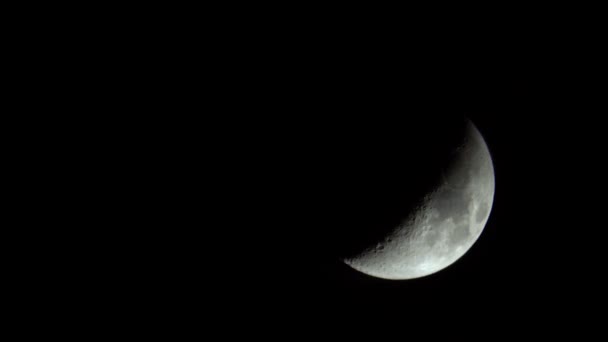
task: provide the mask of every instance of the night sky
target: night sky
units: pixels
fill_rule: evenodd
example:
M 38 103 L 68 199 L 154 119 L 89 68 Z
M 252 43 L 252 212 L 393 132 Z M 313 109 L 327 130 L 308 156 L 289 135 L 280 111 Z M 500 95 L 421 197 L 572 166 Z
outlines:
M 95 88 L 83 87 L 80 78 L 67 82 L 74 91 L 46 98 L 44 106 L 90 115 L 36 120 L 42 132 L 52 123 L 68 133 L 50 130 L 59 147 L 45 143 L 37 147 L 45 177 L 31 176 L 52 187 L 40 203 L 60 203 L 61 209 L 49 209 L 44 222 L 61 222 L 61 228 L 37 234 L 37 244 L 51 246 L 60 259 L 40 258 L 36 267 L 41 270 L 32 291 L 46 283 L 42 297 L 55 298 L 59 306 L 64 292 L 77 299 L 76 307 L 91 309 L 131 324 L 153 322 L 221 331 L 225 336 L 242 333 L 272 337 L 347 340 L 371 331 L 374 339 L 419 339 L 480 337 L 489 341 L 504 337 L 519 338 L 529 329 L 539 338 L 564 326 L 577 331 L 579 337 L 600 318 L 588 308 L 605 309 L 603 286 L 605 177 L 604 164 L 605 108 L 592 100 L 605 94 L 593 81 L 597 72 L 585 58 L 574 60 L 557 38 L 549 42 L 536 35 L 513 48 L 495 42 L 496 36 L 479 37 L 484 46 L 440 34 L 446 41 L 426 40 L 416 34 L 404 44 L 395 44 L 394 38 L 351 34 L 319 35 L 319 41 L 303 41 L 309 32 L 299 31 L 264 40 L 273 27 L 258 34 L 246 30 L 194 40 L 178 35 L 145 40 L 128 38 L 120 51 L 126 59 L 100 56 L 101 66 L 79 76 L 96 81 Z M 478 242 L 456 263 L 429 277 L 403 281 L 384 280 L 357 273 L 338 258 L 365 229 L 385 229 L 396 221 L 400 201 L 408 202 L 439 169 L 442 144 L 462 117 L 470 118 L 485 138 L 494 163 L 496 187 L 492 212 Z M 94 65 L 82 57 L 82 69 Z

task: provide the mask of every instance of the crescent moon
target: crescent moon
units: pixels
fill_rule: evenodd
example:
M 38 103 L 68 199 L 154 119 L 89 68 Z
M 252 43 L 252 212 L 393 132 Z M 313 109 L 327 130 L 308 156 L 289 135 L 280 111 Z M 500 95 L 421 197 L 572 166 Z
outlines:
M 481 134 L 471 121 L 467 120 L 461 144 L 454 148 L 449 166 L 442 172 L 442 178 L 432 190 L 419 200 L 418 204 L 397 226 L 378 242 L 355 255 L 342 259 L 346 264 L 356 270 L 375 277 L 396 280 L 419 278 L 435 273 L 451 265 L 465 254 L 479 238 L 488 220 L 492 208 L 495 190 L 494 168 L 489 150 Z

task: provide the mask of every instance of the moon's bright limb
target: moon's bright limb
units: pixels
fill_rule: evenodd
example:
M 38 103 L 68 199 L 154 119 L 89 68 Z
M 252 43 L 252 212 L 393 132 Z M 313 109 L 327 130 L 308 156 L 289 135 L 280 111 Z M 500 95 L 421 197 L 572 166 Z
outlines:
M 421 200 L 417 208 L 390 233 L 382 241 L 354 256 L 344 259 L 344 262 L 356 270 L 375 277 L 398 280 L 423 277 L 439 271 L 449 266 L 465 254 L 479 237 L 488 220 L 493 202 L 495 188 L 494 169 L 488 148 L 481 134 L 471 122 L 467 120 L 463 142 L 454 151 L 450 165 L 443 174 L 443 180 Z

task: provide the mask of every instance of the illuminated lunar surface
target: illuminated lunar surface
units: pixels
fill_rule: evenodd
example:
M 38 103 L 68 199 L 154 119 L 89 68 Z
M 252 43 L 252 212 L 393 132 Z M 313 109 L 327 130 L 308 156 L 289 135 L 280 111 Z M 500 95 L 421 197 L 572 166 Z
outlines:
M 406 218 L 382 239 L 355 256 L 343 259 L 346 264 L 359 271 L 375 277 L 397 280 L 409 279 L 423 277 L 439 271 L 452 264 L 466 253 L 480 236 L 488 220 L 493 202 L 495 188 L 494 171 L 490 154 L 482 135 L 471 122 L 467 122 L 465 135 L 461 144 L 455 148 L 449 165 L 442 173 L 442 180 L 420 200 L 416 208 L 406 215 Z

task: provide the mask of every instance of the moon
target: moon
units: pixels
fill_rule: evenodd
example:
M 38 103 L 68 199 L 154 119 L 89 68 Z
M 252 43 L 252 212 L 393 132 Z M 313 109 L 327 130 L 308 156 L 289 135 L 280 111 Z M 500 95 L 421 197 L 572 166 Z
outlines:
M 413 209 L 403 214 L 404 219 L 377 241 L 354 255 L 341 259 L 348 265 L 354 269 L 368 275 L 380 278 L 395 280 L 413 279 L 427 276 L 442 270 L 451 265 L 464 255 L 479 238 L 488 220 L 492 208 L 495 189 L 494 167 L 487 144 L 479 131 L 470 120 L 466 120 L 462 137 L 458 144 L 452 148 L 447 166 L 441 172 L 440 179 L 417 201 Z

